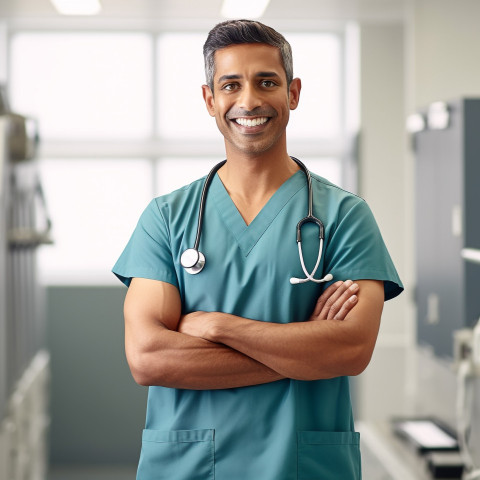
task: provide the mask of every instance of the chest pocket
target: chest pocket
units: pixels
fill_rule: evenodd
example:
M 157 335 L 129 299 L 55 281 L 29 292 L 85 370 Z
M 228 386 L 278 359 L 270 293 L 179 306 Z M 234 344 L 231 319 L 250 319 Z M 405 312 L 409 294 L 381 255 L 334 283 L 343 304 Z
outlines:
M 304 431 L 298 433 L 298 480 L 361 480 L 361 463 L 359 446 L 360 434 L 356 432 L 332 432 Z
M 154 430 L 143 430 L 142 447 L 136 480 L 214 480 L 214 450 L 214 430 L 206 429 L 204 430 L 162 431 Z

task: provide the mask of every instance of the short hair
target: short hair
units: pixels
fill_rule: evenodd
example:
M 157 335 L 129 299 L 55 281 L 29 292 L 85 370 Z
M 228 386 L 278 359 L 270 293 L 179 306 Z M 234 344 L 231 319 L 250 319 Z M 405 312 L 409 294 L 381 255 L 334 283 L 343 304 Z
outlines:
M 213 93 L 213 81 L 215 73 L 215 61 L 214 56 L 216 51 L 233 45 L 255 43 L 261 43 L 273 46 L 279 49 L 287 80 L 288 87 L 293 79 L 293 64 L 291 47 L 287 40 L 278 32 L 272 28 L 257 21 L 247 20 L 229 20 L 218 24 L 209 32 L 208 36 L 203 48 L 205 67 L 206 82 Z

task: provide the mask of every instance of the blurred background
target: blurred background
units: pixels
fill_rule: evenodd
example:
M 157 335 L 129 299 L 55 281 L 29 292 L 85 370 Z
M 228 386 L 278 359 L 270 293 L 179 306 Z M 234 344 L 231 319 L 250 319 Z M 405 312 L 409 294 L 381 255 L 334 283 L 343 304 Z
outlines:
M 257 18 L 284 34 L 293 47 L 294 74 L 302 79 L 302 98 L 288 126 L 289 153 L 298 157 L 313 171 L 368 200 L 407 291 L 399 298 L 386 304 L 375 354 L 367 371 L 351 381 L 356 423 L 363 437 L 364 479 L 427 479 L 439 474 L 429 452 L 411 453 L 409 442 L 418 450 L 418 439 L 401 440 L 394 432 L 392 419 L 432 420 L 458 436 L 454 450 L 460 449 L 465 479 L 480 462 L 480 391 L 476 375 L 480 368 L 480 332 L 474 328 L 480 315 L 480 222 L 478 217 L 480 166 L 480 63 L 476 49 L 480 42 L 480 2 L 476 0 L 277 0 L 250 2 L 259 11 L 228 11 L 222 0 L 105 0 L 83 12 L 70 0 L 65 10 L 47 0 L 0 0 L 0 432 L 0 480 L 134 479 L 140 446 L 148 390 L 133 383 L 124 355 L 122 305 L 126 290 L 110 272 L 149 200 L 202 176 L 224 156 L 223 140 L 204 106 L 200 88 L 204 81 L 202 47 L 209 29 L 226 18 Z M 249 8 L 248 0 L 235 7 Z

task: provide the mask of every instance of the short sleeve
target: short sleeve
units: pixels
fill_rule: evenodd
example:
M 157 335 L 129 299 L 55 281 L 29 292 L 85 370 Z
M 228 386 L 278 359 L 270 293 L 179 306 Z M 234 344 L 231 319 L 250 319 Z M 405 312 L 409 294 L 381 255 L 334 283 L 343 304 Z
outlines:
M 178 286 L 178 283 L 173 262 L 170 244 L 170 238 L 168 228 L 164 218 L 159 208 L 156 200 L 152 200 L 142 214 L 134 231 L 127 245 L 111 271 L 128 287 L 132 279 L 136 277 L 163 281 Z
M 393 299 L 403 291 L 403 286 L 384 242 L 377 224 L 371 211 L 366 202 L 360 199 L 340 220 L 338 224 L 327 240 L 327 245 L 325 271 L 330 272 L 337 279 L 346 279 L 359 280 L 363 279 L 380 280 L 384 282 L 385 300 Z

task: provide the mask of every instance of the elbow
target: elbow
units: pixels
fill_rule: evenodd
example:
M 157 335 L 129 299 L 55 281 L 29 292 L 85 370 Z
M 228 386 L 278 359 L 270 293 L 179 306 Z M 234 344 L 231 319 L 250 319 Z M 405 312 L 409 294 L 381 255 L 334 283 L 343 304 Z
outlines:
M 127 361 L 132 376 L 137 385 L 149 387 L 147 386 L 161 385 L 162 383 L 161 372 L 165 370 L 157 365 L 154 369 L 150 355 L 146 352 L 136 351 L 132 352 L 127 350 Z
M 363 373 L 366 369 L 369 363 L 369 361 L 360 361 L 350 366 L 350 368 L 348 372 L 346 372 L 346 376 L 357 376 Z
M 130 369 L 132 376 L 134 380 L 138 385 L 148 387 L 153 385 L 152 377 L 146 371 L 135 368 L 130 367 Z
M 157 351 L 154 356 L 148 351 L 127 352 L 127 361 L 133 378 L 136 383 L 141 386 L 157 386 L 174 387 L 179 381 L 179 374 L 175 368 L 173 368 L 172 362 L 168 360 L 167 355 L 161 356 Z
M 308 381 L 346 376 L 357 376 L 364 372 L 370 362 L 373 353 L 373 349 L 362 345 L 357 345 L 353 347 L 351 346 L 341 352 L 328 364 L 321 362 L 317 365 L 310 363 L 308 366 L 301 369 L 302 373 L 291 378 Z
M 148 368 L 148 364 L 145 360 L 145 355 L 143 355 L 139 352 L 127 352 L 127 362 L 129 366 L 130 371 L 134 380 L 138 385 L 143 386 L 151 386 L 152 382 L 151 373 Z
M 342 354 L 343 361 L 338 362 L 343 370 L 342 375 L 345 376 L 357 376 L 364 372 L 368 366 L 372 358 L 376 342 L 376 336 L 369 335 L 365 334 L 344 345 Z
M 354 351 L 349 359 L 348 363 L 345 366 L 346 371 L 345 375 L 350 376 L 357 376 L 364 372 L 368 366 L 371 360 L 373 353 L 373 347 L 362 345 L 353 349 Z
M 153 385 L 153 384 L 148 377 L 138 373 L 139 372 L 133 372 L 132 370 L 132 376 L 135 382 L 140 386 L 148 387 Z

